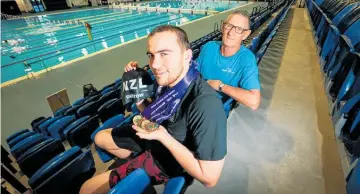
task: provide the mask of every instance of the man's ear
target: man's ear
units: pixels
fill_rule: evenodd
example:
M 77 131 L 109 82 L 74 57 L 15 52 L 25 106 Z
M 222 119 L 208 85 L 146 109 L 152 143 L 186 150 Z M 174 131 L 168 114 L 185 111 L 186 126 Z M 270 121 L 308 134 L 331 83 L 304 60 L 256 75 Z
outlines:
M 191 49 L 187 49 L 185 52 L 185 59 L 186 61 L 190 61 L 191 60 L 193 55 L 191 54 L 193 53 Z
M 244 34 L 242 38 L 242 40 L 243 40 L 247 39 L 250 34 L 251 34 L 251 30 L 248 30 L 243 32 Z

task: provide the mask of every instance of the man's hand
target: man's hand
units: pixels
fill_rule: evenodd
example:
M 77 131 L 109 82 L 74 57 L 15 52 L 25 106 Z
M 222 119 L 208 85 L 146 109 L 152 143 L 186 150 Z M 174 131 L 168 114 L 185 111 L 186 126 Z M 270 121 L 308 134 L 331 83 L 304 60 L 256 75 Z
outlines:
M 124 71 L 127 72 L 132 70 L 136 70 L 137 66 L 138 68 L 138 63 L 135 61 L 131 61 L 125 66 Z
M 219 80 L 208 80 L 208 82 L 207 80 L 208 84 L 212 86 L 212 88 L 216 90 L 217 92 L 219 89 L 221 83 L 223 83 Z
M 156 140 L 160 141 L 165 139 L 168 138 L 170 134 L 167 131 L 164 127 L 160 125 L 155 131 L 150 131 L 150 132 L 142 128 L 135 125 L 133 125 L 132 128 L 137 131 L 136 135 L 140 137 L 142 139 L 152 140 Z

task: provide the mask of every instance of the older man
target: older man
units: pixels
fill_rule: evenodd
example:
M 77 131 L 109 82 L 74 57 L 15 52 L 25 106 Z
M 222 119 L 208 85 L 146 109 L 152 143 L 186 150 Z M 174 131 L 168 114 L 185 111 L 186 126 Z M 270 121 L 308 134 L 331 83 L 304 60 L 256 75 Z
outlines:
M 202 47 L 201 52 L 197 60 L 199 64 L 199 70 L 203 76 L 214 89 L 223 93 L 231 97 L 240 103 L 255 110 L 259 107 L 260 101 L 260 84 L 258 76 L 258 69 L 255 56 L 249 49 L 242 45 L 242 41 L 246 39 L 251 34 L 250 25 L 250 20 L 244 13 L 237 11 L 228 16 L 222 27 L 222 41 L 213 41 L 209 42 Z

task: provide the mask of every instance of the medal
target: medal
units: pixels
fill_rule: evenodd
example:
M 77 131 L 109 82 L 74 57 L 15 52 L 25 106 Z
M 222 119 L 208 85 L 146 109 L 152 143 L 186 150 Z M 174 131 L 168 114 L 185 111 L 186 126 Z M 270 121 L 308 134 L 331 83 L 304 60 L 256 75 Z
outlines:
M 160 126 L 158 124 L 145 119 L 145 118 L 140 115 L 136 115 L 133 119 L 133 121 L 134 125 L 135 125 L 144 129 L 149 132 L 154 131 Z

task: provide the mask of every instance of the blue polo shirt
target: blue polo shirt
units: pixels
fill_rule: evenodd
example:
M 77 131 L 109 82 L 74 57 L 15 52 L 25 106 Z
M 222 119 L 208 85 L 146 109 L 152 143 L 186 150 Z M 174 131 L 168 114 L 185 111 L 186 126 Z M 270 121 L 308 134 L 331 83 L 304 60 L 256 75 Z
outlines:
M 224 84 L 248 90 L 255 89 L 260 89 L 260 84 L 259 77 L 258 68 L 254 54 L 248 49 L 244 46 L 241 46 L 240 50 L 232 56 L 226 57 L 221 55 L 221 41 L 210 41 L 203 46 L 200 53 L 198 58 L 196 60 L 199 65 L 198 69 L 202 75 L 205 80 L 209 79 L 212 80 L 221 80 Z

